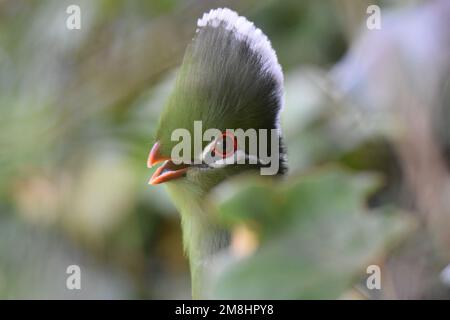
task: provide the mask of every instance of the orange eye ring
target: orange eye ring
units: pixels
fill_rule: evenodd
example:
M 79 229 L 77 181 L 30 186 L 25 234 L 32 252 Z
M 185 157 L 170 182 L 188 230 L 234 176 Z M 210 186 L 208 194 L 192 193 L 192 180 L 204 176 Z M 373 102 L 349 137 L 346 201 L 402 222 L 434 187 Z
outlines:
M 237 139 L 234 135 L 234 134 L 228 131 L 222 133 L 221 137 L 217 140 L 212 151 L 212 155 L 214 156 L 217 154 L 223 159 L 227 158 L 235 153 L 237 149 Z M 231 151 L 227 151 L 228 148 L 222 148 L 222 151 L 218 150 L 217 147 L 218 143 L 227 144 L 227 138 L 230 138 L 233 142 L 233 147 Z

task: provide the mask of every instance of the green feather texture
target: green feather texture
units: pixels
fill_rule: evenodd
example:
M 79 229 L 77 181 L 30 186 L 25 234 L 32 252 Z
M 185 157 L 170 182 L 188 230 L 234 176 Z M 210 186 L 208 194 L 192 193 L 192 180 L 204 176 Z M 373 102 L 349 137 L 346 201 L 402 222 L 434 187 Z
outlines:
M 280 127 L 278 116 L 283 104 L 283 79 L 282 72 L 275 53 L 267 37 L 249 21 L 228 9 L 217 9 L 205 14 L 199 21 L 196 35 L 186 51 L 183 62 L 177 77 L 176 86 L 163 113 L 156 136 L 161 142 L 161 150 L 168 155 L 176 142 L 171 142 L 170 135 L 176 128 L 186 128 L 192 133 L 194 121 L 202 121 L 203 129 L 216 128 L 220 130 L 231 129 L 272 129 Z
M 228 129 L 279 129 L 279 116 L 283 103 L 283 75 L 275 53 L 267 37 L 249 21 L 228 9 L 217 9 L 205 14 L 198 22 L 197 32 L 193 40 L 188 46 L 178 74 L 175 87 L 162 113 L 156 135 L 156 141 L 159 141 L 161 154 L 170 158 L 172 148 L 179 142 L 170 140 L 174 129 L 185 128 L 194 136 L 194 121 L 202 121 L 202 129 L 215 128 L 224 131 Z M 184 178 L 171 180 L 166 183 L 171 197 L 181 213 L 184 245 L 190 261 L 193 297 L 201 298 L 206 284 L 202 283 L 202 276 L 213 263 L 214 255 L 229 244 L 228 232 L 222 229 L 204 203 L 205 196 L 212 188 L 229 177 L 244 172 L 254 171 L 258 174 L 259 165 L 243 164 L 236 164 L 217 168 L 189 167 Z M 281 174 L 286 171 L 283 142 L 280 135 L 279 157 Z

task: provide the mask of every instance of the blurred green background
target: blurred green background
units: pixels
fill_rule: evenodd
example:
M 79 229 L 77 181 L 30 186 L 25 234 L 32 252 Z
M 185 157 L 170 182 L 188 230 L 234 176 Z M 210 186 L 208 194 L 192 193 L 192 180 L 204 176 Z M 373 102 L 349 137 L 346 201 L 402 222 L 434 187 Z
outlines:
M 155 123 L 173 84 L 175 74 L 186 47 L 196 31 L 196 20 L 207 10 L 226 6 L 247 17 L 266 33 L 276 51 L 285 75 L 286 104 L 281 118 L 288 149 L 290 177 L 282 188 L 247 179 L 234 185 L 235 196 L 221 197 L 221 188 L 214 194 L 218 212 L 233 233 L 233 242 L 246 257 L 216 276 L 213 296 L 229 298 L 450 298 L 450 277 L 440 273 L 449 262 L 449 183 L 447 153 L 449 149 L 449 42 L 448 1 L 366 1 L 236 0 L 230 1 L 170 0 L 152 1 L 136 0 L 56 1 L 0 0 L 0 298 L 121 299 L 190 298 L 189 269 L 182 250 L 179 217 L 163 187 L 146 185 L 153 171 L 146 168 L 146 159 L 153 142 Z M 366 289 L 366 266 L 377 263 L 383 271 L 382 290 Z M 382 29 L 371 31 L 364 27 L 370 3 L 382 7 Z M 66 268 L 73 264 L 81 266 L 82 290 L 66 289 Z M 81 30 L 66 29 L 67 7 L 73 3 L 81 7 Z

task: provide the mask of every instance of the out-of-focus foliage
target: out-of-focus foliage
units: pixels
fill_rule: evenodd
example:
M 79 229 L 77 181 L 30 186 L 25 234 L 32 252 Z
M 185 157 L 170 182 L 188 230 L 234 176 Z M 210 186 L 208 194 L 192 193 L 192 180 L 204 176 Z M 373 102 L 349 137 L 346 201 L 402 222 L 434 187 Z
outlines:
M 450 262 L 448 231 L 448 170 L 441 158 L 441 142 L 448 147 L 449 48 L 448 1 L 376 1 L 382 8 L 383 30 L 369 31 L 365 28 L 366 7 L 374 1 L 341 0 L 328 2 L 287 0 L 179 1 L 0 0 L 0 298 L 189 298 L 189 270 L 182 249 L 178 214 L 161 186 L 151 187 L 146 184 L 152 172 L 145 165 L 159 113 L 172 87 L 177 66 L 195 31 L 196 19 L 212 8 L 227 6 L 248 17 L 270 37 L 285 74 L 286 101 L 282 116 L 282 127 L 288 150 L 290 177 L 279 184 L 247 180 L 234 187 L 234 195 L 229 199 L 224 185 L 216 203 L 225 224 L 233 231 L 231 253 L 225 254 L 222 273 L 218 273 L 214 296 L 230 298 L 239 297 L 336 298 L 355 285 L 370 298 L 449 297 L 448 287 L 439 279 L 439 272 Z M 382 291 L 364 292 L 365 266 L 376 262 L 383 270 Z M 82 9 L 82 30 L 66 29 L 66 7 L 77 3 Z M 79 264 L 82 274 L 82 290 L 66 290 L 66 267 Z M 417 230 L 406 235 L 411 220 L 416 220 Z M 390 246 L 401 236 L 407 236 L 400 246 Z M 326 163 L 343 169 L 322 169 Z M 423 110 L 434 110 L 423 116 Z
M 217 274 L 217 287 L 213 293 L 219 298 L 266 299 L 335 299 L 341 297 L 350 287 L 367 266 L 378 261 L 383 253 L 410 228 L 410 222 L 404 217 L 385 213 L 392 210 L 380 208 L 373 212 L 365 207 L 366 192 L 375 190 L 376 182 L 372 176 L 353 175 L 349 172 L 328 168 L 289 179 L 282 183 L 268 183 L 264 181 L 235 181 L 219 188 L 216 192 L 215 203 L 219 203 L 219 215 L 226 221 L 234 225 L 244 223 L 260 238 L 261 247 L 250 257 L 229 264 Z

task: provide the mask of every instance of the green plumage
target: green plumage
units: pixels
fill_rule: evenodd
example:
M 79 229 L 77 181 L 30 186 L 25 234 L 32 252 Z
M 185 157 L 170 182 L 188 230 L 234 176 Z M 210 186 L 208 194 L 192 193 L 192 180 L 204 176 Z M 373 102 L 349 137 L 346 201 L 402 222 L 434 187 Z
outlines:
M 188 47 L 177 77 L 176 85 L 161 116 L 156 136 L 162 155 L 170 156 L 172 148 L 179 142 L 171 140 L 171 134 L 176 129 L 183 128 L 188 130 L 194 135 L 194 121 L 202 121 L 203 129 L 216 128 L 222 131 L 226 129 L 279 129 L 278 115 L 282 106 L 283 88 L 281 70 L 268 40 L 263 34 L 244 18 L 236 21 L 237 15 L 228 9 L 219 9 L 204 16 L 203 22 L 192 42 Z M 193 297 L 201 299 L 204 286 L 202 275 L 211 263 L 215 253 L 229 244 L 229 234 L 220 227 L 203 202 L 206 195 L 213 187 L 229 177 L 243 172 L 254 171 L 256 175 L 261 164 L 249 165 L 240 165 L 234 164 L 220 168 L 190 167 L 183 178 L 172 180 L 167 183 L 169 192 L 181 214 L 184 246 L 190 261 Z M 278 150 L 280 157 L 280 173 L 286 172 L 283 143 Z
M 194 121 L 202 121 L 204 129 L 215 128 L 222 130 L 240 128 L 245 130 L 249 128 L 260 129 L 273 129 L 277 127 L 277 116 L 281 108 L 281 102 L 282 88 L 272 73 L 264 68 L 264 61 L 259 53 L 252 51 L 249 39 L 240 40 L 236 38 L 235 31 L 224 29 L 223 24 L 216 27 L 207 26 L 200 29 L 186 51 L 183 62 L 177 77 L 176 86 L 162 115 L 157 136 L 166 142 L 162 147 L 164 152 L 169 154 L 176 142 L 170 142 L 170 136 L 174 129 L 181 128 L 188 129 L 193 135 L 193 127 Z

